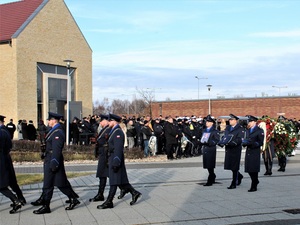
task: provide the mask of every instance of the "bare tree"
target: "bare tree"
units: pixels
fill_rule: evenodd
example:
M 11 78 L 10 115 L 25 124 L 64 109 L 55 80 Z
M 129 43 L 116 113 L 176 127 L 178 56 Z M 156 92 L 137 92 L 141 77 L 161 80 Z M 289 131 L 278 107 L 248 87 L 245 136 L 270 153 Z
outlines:
M 98 114 L 96 115 L 102 114 L 106 114 L 111 111 L 110 110 L 111 106 L 110 106 L 108 98 L 104 98 L 100 103 L 97 99 L 93 106 L 93 114 Z
M 155 89 L 139 89 L 137 86 L 136 89 L 137 92 L 142 98 L 145 102 L 148 107 L 149 105 L 149 113 L 152 118 L 152 102 L 154 101 L 155 97 Z

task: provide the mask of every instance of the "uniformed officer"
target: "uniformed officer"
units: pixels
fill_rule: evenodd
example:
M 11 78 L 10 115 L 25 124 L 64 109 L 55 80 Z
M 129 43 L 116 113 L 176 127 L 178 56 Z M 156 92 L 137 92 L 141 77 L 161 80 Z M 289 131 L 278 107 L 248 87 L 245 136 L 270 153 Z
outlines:
M 11 138 L 10 134 L 6 128 L 5 129 L 4 122 L 5 116 L 0 115 L 0 192 L 5 196 L 9 198 L 12 202 L 12 209 L 8 212 L 11 214 L 16 213 L 26 202 L 26 201 L 17 183 L 16 176 L 15 178 L 15 173 L 10 155 L 10 153 L 12 146 Z M 17 193 L 17 197 L 8 187 L 10 186 L 16 193 L 16 185 L 20 192 L 21 193 Z M 20 199 L 17 198 L 20 197 Z
M 203 160 L 203 168 L 207 169 L 209 173 L 208 179 L 205 185 L 203 186 L 212 186 L 215 181 L 216 176 L 214 172 L 214 170 L 216 163 L 216 146 L 220 139 L 219 131 L 215 128 L 215 121 L 209 114 L 205 119 L 206 128 L 203 131 L 201 139 L 202 146 Z
M 232 172 L 232 180 L 231 185 L 227 188 L 230 189 L 235 189 L 236 185 L 240 185 L 243 178 L 243 175 L 239 173 L 241 155 L 242 147 L 242 141 L 244 137 L 244 128 L 240 125 L 238 123 L 239 118 L 236 116 L 232 114 L 230 114 L 229 123 L 225 130 L 224 135 L 219 143 L 220 147 L 224 147 L 225 144 L 225 156 L 224 169 L 227 170 L 231 170 Z
M 129 205 L 133 205 L 141 196 L 141 193 L 137 191 L 133 188 L 129 182 L 126 170 L 124 159 L 124 134 L 122 130 L 119 125 L 122 119 L 122 118 L 118 116 L 113 114 L 109 114 L 109 127 L 112 128 L 109 135 L 108 144 L 110 156 L 109 157 L 109 179 L 110 187 L 109 194 L 106 201 L 102 205 L 98 205 L 97 208 L 100 209 L 113 208 L 113 199 L 116 193 L 118 187 L 126 192 L 130 192 L 132 196 L 132 200 Z
M 264 131 L 256 125 L 256 123 L 258 119 L 254 116 L 248 115 L 248 124 L 246 132 L 246 136 L 242 144 L 245 148 L 246 145 L 245 162 L 245 172 L 248 172 L 252 182 L 251 183 L 251 187 L 248 191 L 248 192 L 252 192 L 257 191 L 257 186 L 259 182 L 258 177 L 258 172 L 260 172 L 260 158 L 261 146 L 263 145 L 264 137 Z
M 109 115 L 105 115 L 101 114 L 100 117 L 100 125 L 102 128 L 99 133 L 97 139 L 95 150 L 95 157 L 98 158 L 98 163 L 96 175 L 99 179 L 99 187 L 97 195 L 89 200 L 94 202 L 99 201 L 103 201 L 104 199 L 104 195 L 103 195 L 107 181 L 108 173 L 108 147 L 107 143 L 109 135 L 111 128 L 109 127 L 108 116 Z
M 46 149 L 44 163 L 44 180 L 43 187 L 42 202 L 43 206 L 37 210 L 33 211 L 34 214 L 43 214 L 51 212 L 50 207 L 50 202 L 52 198 L 53 194 L 54 186 L 57 186 L 69 199 L 70 205 L 64 209 L 71 210 L 80 203 L 78 199 L 78 195 L 74 192 L 67 178 L 64 165 L 64 160 L 62 152 L 64 146 L 65 140 L 65 135 L 58 121 L 63 117 L 60 115 L 55 113 L 49 112 L 48 124 L 52 129 L 47 133 L 46 138 Z

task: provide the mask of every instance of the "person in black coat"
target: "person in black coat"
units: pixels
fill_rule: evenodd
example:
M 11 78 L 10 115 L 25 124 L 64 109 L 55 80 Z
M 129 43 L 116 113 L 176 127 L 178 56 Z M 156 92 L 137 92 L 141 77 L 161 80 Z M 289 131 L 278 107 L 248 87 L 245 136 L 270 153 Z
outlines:
M 27 125 L 28 139 L 29 140 L 34 141 L 36 140 L 37 132 L 37 131 L 34 125 L 32 120 L 29 120 L 29 124 Z
M 70 125 L 70 132 L 72 143 L 73 144 L 78 145 L 79 141 L 79 132 L 80 134 L 78 126 L 79 120 L 77 117 L 74 117 L 72 123 Z
M 246 137 L 243 141 L 242 146 L 246 147 L 245 160 L 245 172 L 248 172 L 252 182 L 251 183 L 251 187 L 248 191 L 248 192 L 252 192 L 257 191 L 257 186 L 259 182 L 258 177 L 258 172 L 260 172 L 260 156 L 261 146 L 263 145 L 264 139 L 264 131 L 256 125 L 256 123 L 258 119 L 256 117 L 249 115 L 248 118 L 248 124 L 246 132 Z
M 50 204 L 53 194 L 54 186 L 57 186 L 69 199 L 70 205 L 64 209 L 71 210 L 80 203 L 78 199 L 78 195 L 74 192 L 67 178 L 64 165 L 64 158 L 62 152 L 64 146 L 65 140 L 65 134 L 59 122 L 59 121 L 62 116 L 54 113 L 49 112 L 48 124 L 52 129 L 47 133 L 46 138 L 46 148 L 44 162 L 44 173 L 43 192 L 42 197 L 42 207 L 37 210 L 33 211 L 34 214 L 43 214 L 51 212 L 50 208 Z
M 206 127 L 203 131 L 202 137 L 201 138 L 203 158 L 203 168 L 207 169 L 209 173 L 208 179 L 205 185 L 203 186 L 212 186 L 215 181 L 216 176 L 214 172 L 214 170 L 216 163 L 216 155 L 217 151 L 216 150 L 216 146 L 220 139 L 219 131 L 215 128 L 215 121 L 209 114 L 206 118 Z
M 110 155 L 109 158 L 109 181 L 110 185 L 109 194 L 105 202 L 101 205 L 96 206 L 98 209 L 102 209 L 113 208 L 113 200 L 117 190 L 117 186 L 118 187 L 125 192 L 124 193 L 130 192 L 132 196 L 132 200 L 129 205 L 135 204 L 137 200 L 141 197 L 141 193 L 137 191 L 133 188 L 129 182 L 125 165 L 124 154 L 124 146 L 125 136 L 122 130 L 119 125 L 122 119 L 121 117 L 113 114 L 109 114 L 109 127 L 112 128 L 109 135 L 108 142 L 108 147 Z M 122 198 L 122 195 L 117 198 Z
M 12 161 L 10 156 L 10 152 L 12 147 L 11 137 L 10 134 L 4 125 L 4 120 L 5 116 L 0 115 L 0 193 L 1 193 L 12 201 L 12 209 L 8 213 L 13 214 L 17 212 L 26 202 L 21 191 L 21 195 L 22 199 L 19 199 L 19 194 L 17 197 L 8 187 L 10 186 L 16 193 L 15 187 L 13 186 L 17 185 L 17 183 L 13 166 Z M 21 200 L 25 200 L 22 203 Z
M 6 126 L 6 127 L 9 132 L 11 136 L 11 139 L 13 139 L 15 130 L 16 130 L 16 127 L 14 123 L 13 124 L 13 119 L 10 119 L 10 121 Z
M 172 160 L 174 159 L 173 153 L 175 152 L 175 148 L 177 145 L 178 131 L 174 124 L 173 123 L 173 118 L 170 116 L 169 116 L 166 121 L 164 126 L 166 143 L 166 147 L 167 159 Z
M 238 122 L 239 118 L 236 116 L 232 114 L 230 114 L 229 123 L 225 130 L 224 135 L 221 140 L 218 144 L 220 147 L 224 147 L 225 144 L 225 156 L 224 169 L 227 170 L 231 170 L 232 172 L 232 180 L 231 185 L 227 188 L 230 189 L 235 189 L 236 185 L 240 185 L 243 178 L 243 175 L 239 173 L 242 148 L 242 141 L 244 137 L 244 129 Z
M 108 148 L 107 143 L 109 135 L 111 128 L 109 127 L 108 116 L 109 115 L 102 115 L 101 113 L 100 118 L 100 125 L 102 128 L 98 135 L 96 144 L 95 149 L 95 157 L 98 158 L 98 163 L 96 175 L 99 179 L 99 187 L 97 195 L 89 200 L 95 202 L 100 201 L 104 201 L 104 195 L 103 195 L 107 181 L 108 173 Z

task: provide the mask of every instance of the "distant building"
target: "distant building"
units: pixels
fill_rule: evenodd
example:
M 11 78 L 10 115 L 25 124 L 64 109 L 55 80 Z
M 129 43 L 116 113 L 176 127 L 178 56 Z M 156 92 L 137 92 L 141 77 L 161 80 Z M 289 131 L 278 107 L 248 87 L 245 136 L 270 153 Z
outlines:
M 278 117 L 278 115 L 284 115 L 288 118 L 295 118 L 300 119 L 300 96 L 289 96 L 281 97 L 238 98 L 223 98 L 211 99 L 210 102 L 211 110 L 211 114 L 216 117 L 221 116 L 228 115 L 232 113 L 239 116 L 252 115 L 260 117 L 260 116 L 267 115 L 274 118 Z M 152 112 L 153 118 L 157 117 L 160 115 L 165 116 L 170 115 L 174 117 L 177 116 L 192 116 L 190 115 L 200 116 L 204 117 L 204 116 L 208 115 L 209 99 L 203 99 L 201 100 L 167 101 L 158 101 L 152 103 Z
M 46 120 L 48 111 L 52 111 L 66 116 L 67 86 L 67 69 L 64 60 L 69 59 L 75 61 L 70 65 L 71 83 L 71 115 L 79 117 L 86 115 L 92 114 L 92 51 L 90 47 L 75 21 L 68 8 L 63 0 L 24 0 L 0 5 L 0 80 L 1 84 L 0 95 L 0 113 L 17 121 L 20 119 L 33 120 L 36 124 L 39 119 Z

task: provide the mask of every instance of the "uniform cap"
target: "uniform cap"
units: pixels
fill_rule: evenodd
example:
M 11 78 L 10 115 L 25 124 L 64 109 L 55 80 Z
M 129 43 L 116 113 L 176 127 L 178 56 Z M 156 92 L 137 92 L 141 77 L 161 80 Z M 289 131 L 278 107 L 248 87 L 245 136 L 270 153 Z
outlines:
M 0 121 L 3 122 L 4 122 L 4 120 L 6 117 L 2 115 L 0 115 Z
M 108 120 L 111 121 L 121 122 L 122 118 L 120 116 L 113 114 L 109 114 Z
M 212 122 L 215 123 L 215 120 L 209 115 L 204 119 L 208 122 Z
M 238 120 L 239 120 L 239 117 L 236 116 L 232 114 L 229 114 L 230 117 L 229 120 L 233 119 Z
M 247 115 L 248 119 L 249 122 L 254 121 L 256 122 L 258 119 L 258 118 L 251 115 Z
M 108 120 L 109 119 L 109 115 L 101 114 L 98 116 L 100 117 L 100 121 L 104 120 Z
M 47 113 L 49 114 L 48 119 L 49 120 L 53 119 L 60 120 L 63 116 L 59 114 L 51 112 Z

